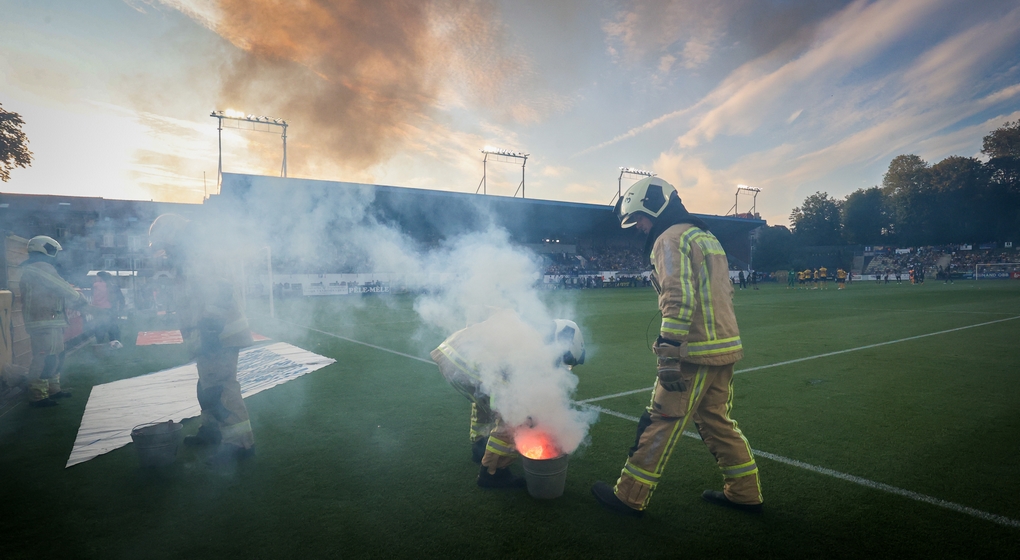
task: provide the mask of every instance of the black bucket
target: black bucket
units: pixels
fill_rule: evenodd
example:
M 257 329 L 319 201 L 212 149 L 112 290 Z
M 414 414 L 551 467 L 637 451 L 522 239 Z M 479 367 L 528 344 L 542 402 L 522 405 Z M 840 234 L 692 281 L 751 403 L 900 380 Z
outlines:
M 176 423 L 171 420 L 166 422 L 146 424 L 134 427 L 131 432 L 131 437 L 136 447 L 141 467 L 161 467 L 171 465 L 176 458 L 178 447 L 183 439 L 182 424 Z
M 528 492 L 532 497 L 540 499 L 550 499 L 560 497 L 564 491 L 569 456 L 565 454 L 555 458 L 541 460 L 522 457 L 522 460 Z

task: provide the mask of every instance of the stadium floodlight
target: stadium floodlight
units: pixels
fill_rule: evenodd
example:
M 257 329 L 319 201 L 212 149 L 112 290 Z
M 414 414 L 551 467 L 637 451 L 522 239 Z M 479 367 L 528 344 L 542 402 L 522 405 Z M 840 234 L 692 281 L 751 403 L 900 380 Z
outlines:
M 750 212 L 752 216 L 756 215 L 756 196 L 761 192 L 761 188 L 749 186 L 744 184 L 738 184 L 735 195 L 735 204 L 726 215 L 738 216 L 737 204 L 739 197 L 741 191 L 753 193 L 753 200 Z
M 489 156 L 495 156 L 497 161 L 501 161 L 510 162 L 510 159 L 518 159 L 522 160 L 522 180 L 513 196 L 516 197 L 517 192 L 521 193 L 523 198 L 525 198 L 525 168 L 527 160 L 530 154 L 519 151 L 509 150 L 490 146 L 486 146 L 479 151 L 484 154 L 483 159 L 483 176 L 478 188 L 476 188 L 476 195 L 480 189 L 483 194 L 487 194 L 487 161 Z M 502 160 L 499 158 L 511 158 Z
M 656 174 L 649 171 L 623 166 L 619 167 L 620 173 L 618 179 L 618 189 L 617 198 L 622 197 L 622 178 L 625 174 L 628 175 L 651 177 L 656 176 Z M 610 203 L 611 206 L 615 201 L 615 197 Z
M 222 180 L 222 131 L 226 120 L 228 124 L 233 123 L 232 128 L 242 129 L 242 123 L 251 123 L 250 128 L 244 127 L 248 130 L 264 132 L 273 132 L 274 126 L 282 131 L 283 153 L 281 172 L 281 177 L 287 177 L 287 130 L 288 124 L 286 120 L 273 117 L 249 114 L 234 109 L 218 110 L 214 109 L 209 116 L 218 119 L 218 139 L 219 149 L 217 185 L 219 190 Z M 264 129 L 256 125 L 264 125 Z

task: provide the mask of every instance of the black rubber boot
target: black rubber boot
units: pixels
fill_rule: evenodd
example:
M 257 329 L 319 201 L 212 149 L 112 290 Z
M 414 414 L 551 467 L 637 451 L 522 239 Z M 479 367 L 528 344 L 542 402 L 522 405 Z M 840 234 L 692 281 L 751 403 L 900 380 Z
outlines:
M 30 401 L 29 404 L 30 407 L 39 408 L 44 408 L 56 406 L 60 403 L 50 398 L 46 398 L 36 401 Z
M 615 513 L 632 517 L 641 518 L 645 512 L 632 508 L 620 500 L 615 494 L 613 487 L 606 483 L 601 481 L 596 481 L 591 488 L 591 493 L 600 504 L 606 509 Z
M 728 499 L 723 492 L 714 490 L 705 490 L 702 495 L 702 499 L 710 503 L 750 513 L 762 513 L 762 504 L 742 504 L 733 502 Z
M 517 476 L 510 472 L 510 468 L 497 469 L 494 474 L 489 474 L 487 467 L 482 466 L 477 479 L 477 485 L 482 488 L 489 489 L 498 489 L 523 488 L 527 485 L 525 479 Z
M 480 465 L 485 452 L 485 450 L 487 443 L 487 437 L 479 440 L 472 443 L 471 460 L 476 464 Z

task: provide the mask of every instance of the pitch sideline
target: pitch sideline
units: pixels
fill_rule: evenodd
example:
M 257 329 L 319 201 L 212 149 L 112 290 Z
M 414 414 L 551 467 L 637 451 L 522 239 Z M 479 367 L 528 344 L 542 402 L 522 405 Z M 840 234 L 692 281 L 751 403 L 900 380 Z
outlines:
M 966 506 L 830 469 L 764 451 L 751 449 L 755 455 L 778 462 L 874 489 L 897 495 L 1009 527 L 1020 528 L 1020 520 L 994 514 Z M 1020 319 L 1020 315 L 1003 319 L 880 343 L 849 349 L 737 371 L 739 373 L 763 369 L 881 346 L 1012 320 Z M 295 323 L 277 319 L 277 321 L 350 342 L 422 362 L 432 364 L 432 360 L 422 358 Z M 574 402 L 608 415 L 638 423 L 639 418 L 621 413 L 590 403 L 595 401 L 652 390 L 650 387 L 612 395 Z M 700 435 L 685 431 L 684 436 L 700 439 Z
M 754 455 L 823 475 L 839 479 L 873 489 L 904 497 L 1009 527 L 1020 528 L 1020 520 L 1010 518 L 907 490 L 824 467 L 814 465 L 790 458 L 756 449 L 751 449 Z M 606 414 L 637 423 L 639 418 L 621 413 L 595 405 L 583 404 L 584 406 Z M 683 435 L 696 439 L 701 439 L 700 435 L 686 430 Z
M 782 366 L 822 358 L 868 349 L 954 332 L 1013 320 L 1020 319 L 1020 315 L 1011 317 L 930 333 L 908 337 L 891 341 L 883 342 L 806 357 L 760 366 L 737 370 L 733 373 L 739 374 Z M 580 405 L 638 393 L 651 391 L 652 387 L 638 389 L 577 401 Z

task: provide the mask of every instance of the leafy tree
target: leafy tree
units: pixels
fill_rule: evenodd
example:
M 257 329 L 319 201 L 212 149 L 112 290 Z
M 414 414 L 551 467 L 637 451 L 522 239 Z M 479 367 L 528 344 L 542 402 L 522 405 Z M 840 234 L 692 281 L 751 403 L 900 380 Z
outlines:
M 1007 121 L 1003 126 L 993 131 L 988 135 L 983 138 L 983 146 L 981 152 L 992 159 L 1004 157 L 1020 158 L 1020 120 L 1011 123 Z
M 895 227 L 897 240 L 906 245 L 919 246 L 930 242 L 936 226 L 935 205 L 931 177 L 931 171 L 927 163 L 916 155 L 900 155 L 892 160 L 883 180 L 883 191 L 895 213 Z
M 998 223 L 996 237 L 1006 241 L 1006 238 L 1015 239 L 1020 235 L 1020 120 L 1012 123 L 1008 122 L 984 137 L 982 152 L 990 158 L 986 165 L 990 177 L 989 184 L 992 193 L 991 198 L 997 201 L 999 211 L 996 216 Z
M 792 232 L 784 226 L 779 225 L 764 227 L 759 231 L 754 247 L 753 265 L 756 270 L 772 271 L 785 270 L 790 266 L 795 243 Z
M 988 241 L 996 238 L 996 226 L 1002 221 L 996 218 L 1001 212 L 999 197 L 990 186 L 988 169 L 978 159 L 952 155 L 931 167 L 932 192 L 934 207 L 933 216 L 937 224 L 929 243 L 941 244 L 968 241 Z
M 21 129 L 23 122 L 20 115 L 16 113 L 5 111 L 0 103 L 0 180 L 7 182 L 10 177 L 10 172 L 15 166 L 24 168 L 30 166 L 32 159 L 32 152 L 28 150 L 28 138 Z
M 841 242 L 840 202 L 832 198 L 826 193 L 817 192 L 806 198 L 802 206 L 793 209 L 790 216 L 795 236 L 801 244 L 808 246 L 817 245 L 834 245 Z
M 890 214 L 885 197 L 878 186 L 867 189 L 859 189 L 846 197 L 841 206 L 841 215 L 844 237 L 850 244 L 865 245 L 875 245 L 882 244 L 893 233 L 893 218 Z

